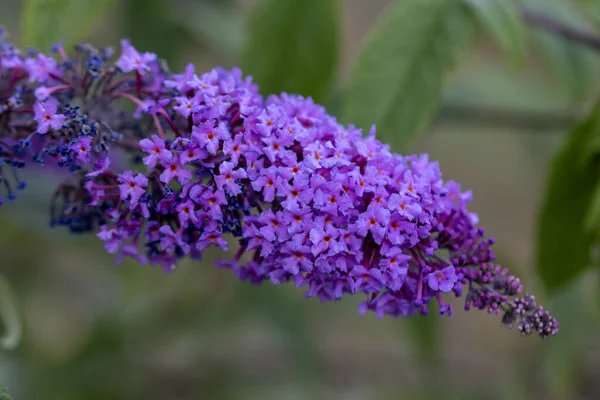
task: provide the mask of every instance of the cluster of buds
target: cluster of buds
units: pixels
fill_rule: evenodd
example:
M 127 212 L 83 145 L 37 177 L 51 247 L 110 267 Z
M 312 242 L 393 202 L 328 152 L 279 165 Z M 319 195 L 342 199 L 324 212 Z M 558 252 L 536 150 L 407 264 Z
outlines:
M 465 310 L 473 306 L 497 314 L 502 312 L 505 325 L 516 323 L 523 335 L 536 331 L 544 338 L 558 333 L 558 322 L 528 297 L 515 298 L 523 289 L 519 281 L 493 263 L 492 242 L 477 225 L 478 217 L 466 209 L 472 193 L 462 192 L 457 182 L 443 182 L 438 164 L 421 155 L 402 156 L 391 152 L 389 147 L 377 140 L 374 126 L 366 137 L 354 126 L 344 127 L 311 99 L 285 94 L 263 98 L 250 77 L 244 78 L 240 70 L 218 69 L 199 75 L 190 64 L 182 74 L 172 74 L 154 53 L 140 53 L 123 39 L 121 54 L 114 58 L 111 49 L 96 49 L 89 45 L 76 46 L 76 57 L 70 58 L 60 44 L 53 47 L 54 57 L 34 52 L 24 54 L 5 42 L 0 49 L 0 178 L 10 201 L 15 198 L 14 189 L 26 187 L 18 171 L 30 162 L 69 169 L 70 178 L 58 187 L 52 200 L 51 223 L 68 226 L 73 232 L 95 231 L 110 253 L 161 266 L 169 273 L 183 257 L 198 259 L 208 247 L 216 246 L 227 252 L 234 241 L 240 242 L 232 259 L 219 261 L 217 266 L 230 269 L 239 279 L 259 284 L 266 280 L 276 284 L 290 281 L 323 301 L 340 300 L 344 295 L 361 294 L 366 297 L 358 311 L 373 310 L 379 317 L 427 314 L 432 303 L 437 302 L 440 314 L 452 316 L 452 307 L 442 299 L 447 292 L 461 297 L 464 285 L 468 285 Z M 122 166 L 129 155 L 137 166 L 131 171 Z

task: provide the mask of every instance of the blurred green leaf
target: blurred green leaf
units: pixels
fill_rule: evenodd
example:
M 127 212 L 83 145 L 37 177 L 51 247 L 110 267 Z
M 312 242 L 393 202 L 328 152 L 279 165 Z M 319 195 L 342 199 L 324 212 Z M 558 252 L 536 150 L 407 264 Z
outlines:
M 184 65 L 179 58 L 182 54 L 182 49 L 185 49 L 190 42 L 190 37 L 187 31 L 175 21 L 176 4 L 168 0 L 124 0 L 121 18 L 125 36 L 131 40 L 133 45 L 141 50 L 156 53 L 159 57 L 168 61 L 170 67 L 174 70 L 179 70 Z
M 237 15 L 232 13 L 227 4 L 221 3 L 187 1 L 178 7 L 173 7 L 172 18 L 184 28 L 193 36 L 196 37 L 214 52 L 225 57 L 229 58 L 239 50 L 243 38 L 241 24 Z
M 24 0 L 22 15 L 22 42 L 24 46 L 33 46 L 45 51 L 53 44 L 63 39 L 65 46 L 70 46 L 78 42 L 85 40 L 94 28 L 99 19 L 115 4 L 115 0 Z
M 349 85 L 342 111 L 344 121 L 365 129 L 376 123 L 380 138 L 394 145 L 396 151 L 400 151 L 422 130 L 432 117 L 441 97 L 445 73 L 453 66 L 457 51 L 464 43 L 470 32 L 470 20 L 460 0 L 397 0 L 389 9 L 380 25 L 375 28 L 359 54 Z
M 0 386 L 0 400 L 14 400 L 3 386 Z
M 597 183 L 594 193 L 592 196 L 591 205 L 585 220 L 585 227 L 587 232 L 593 235 L 598 239 L 600 239 L 600 183 Z
M 248 27 L 248 41 L 242 53 L 241 65 L 245 73 L 252 75 L 264 94 L 276 94 L 282 91 L 310 96 L 317 102 L 322 102 L 328 94 L 336 65 L 338 60 L 340 27 L 339 16 L 340 12 L 337 0 L 264 0 L 251 14 Z
M 22 330 L 21 322 L 17 308 L 16 296 L 5 278 L 0 274 L 0 326 L 4 328 L 2 334 L 0 337 L 0 349 L 10 350 L 15 348 L 21 342 Z
M 565 285 L 581 272 L 590 266 L 590 256 L 591 234 L 585 230 L 586 218 L 590 209 L 595 187 L 600 179 L 600 166 L 597 158 L 586 156 L 590 144 L 600 132 L 600 102 L 594 109 L 587 120 L 575 127 L 554 159 L 547 184 L 538 224 L 537 268 L 543 282 L 549 290 L 555 290 Z
M 525 24 L 518 8 L 516 0 L 466 0 L 474 11 L 477 19 L 499 44 L 509 61 L 515 66 L 521 66 L 525 62 L 527 47 L 527 41 Z
M 598 67 L 597 56 L 593 51 L 586 47 L 577 45 L 555 34 L 539 29 L 532 29 L 533 38 L 539 45 L 543 54 L 556 74 L 562 79 L 572 94 L 574 100 L 578 101 L 584 99 L 595 85 Z M 530 9 L 553 18 L 558 21 L 581 30 L 594 31 L 590 23 L 586 20 L 573 3 L 566 0 L 521 0 L 523 4 Z

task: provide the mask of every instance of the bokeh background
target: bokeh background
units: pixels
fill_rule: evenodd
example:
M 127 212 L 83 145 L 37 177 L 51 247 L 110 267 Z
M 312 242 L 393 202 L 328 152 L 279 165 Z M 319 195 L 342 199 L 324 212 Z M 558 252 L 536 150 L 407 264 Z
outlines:
M 29 174 L 30 186 L 17 203 L 3 206 L 0 213 L 0 268 L 16 294 L 23 323 L 23 342 L 16 350 L 0 352 L 0 380 L 17 400 L 151 399 L 600 399 L 600 319 L 598 274 L 592 270 L 552 297 L 546 296 L 533 268 L 536 218 L 551 159 L 572 122 L 597 94 L 598 56 L 580 51 L 584 63 L 565 68 L 559 77 L 534 47 L 523 66 L 511 69 L 487 35 L 477 34 L 474 44 L 453 73 L 435 122 L 411 146 L 411 152 L 426 152 L 439 161 L 445 178 L 457 180 L 475 192 L 472 210 L 478 213 L 487 232 L 496 238 L 499 257 L 561 321 L 561 335 L 544 342 L 501 327 L 499 319 L 481 312 L 463 312 L 459 301 L 453 319 L 432 316 L 408 321 L 357 314 L 358 298 L 323 305 L 316 299 L 307 300 L 292 285 L 256 287 L 239 282 L 228 272 L 211 266 L 218 253 L 212 251 L 203 262 L 184 263 L 176 273 L 166 276 L 162 270 L 126 262 L 117 266 L 94 236 L 76 237 L 48 227 L 47 202 L 56 180 L 51 176 Z M 158 53 L 177 71 L 192 61 L 200 72 L 219 65 L 234 66 L 245 39 L 244 23 L 256 0 L 121 0 L 94 25 L 90 43 L 118 45 L 119 37 L 129 37 L 137 48 Z M 388 0 L 341 0 L 342 53 L 336 82 L 343 87 L 364 37 L 385 10 Z M 12 41 L 19 42 L 22 1 L 0 0 L 0 24 L 9 30 Z

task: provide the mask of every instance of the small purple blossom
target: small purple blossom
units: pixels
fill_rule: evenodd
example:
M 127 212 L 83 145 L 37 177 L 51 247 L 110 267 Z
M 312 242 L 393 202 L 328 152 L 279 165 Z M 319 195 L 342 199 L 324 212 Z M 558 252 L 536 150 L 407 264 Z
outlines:
M 38 124 L 37 129 L 37 133 L 44 134 L 48 132 L 51 129 L 57 130 L 61 128 L 66 118 L 63 114 L 58 114 L 58 105 L 57 101 L 51 100 L 44 102 L 35 102 L 34 109 L 35 114 L 34 119 Z
M 428 284 L 431 289 L 435 291 L 439 290 L 446 293 L 452 290 L 457 279 L 454 266 L 450 265 L 442 269 L 431 272 L 428 276 Z
M 122 200 L 128 200 L 134 205 L 138 202 L 141 197 L 146 193 L 146 189 L 148 184 L 148 179 L 144 175 L 139 173 L 134 176 L 133 172 L 129 171 L 125 171 L 123 174 L 119 175 L 119 179 L 118 179 L 121 184 L 119 185 L 120 195 Z
M 150 169 L 156 166 L 157 162 L 164 163 L 166 164 L 171 162 L 173 157 L 172 153 L 167 149 L 165 145 L 164 140 L 160 139 L 157 135 L 152 135 L 151 139 L 144 139 L 139 142 L 140 148 L 149 155 L 144 158 L 144 162 Z
M 128 40 L 121 40 L 122 54 L 115 64 L 118 67 L 124 72 L 127 73 L 135 70 L 138 73 L 143 75 L 146 72 L 152 70 L 148 64 L 156 60 L 156 55 L 148 52 L 141 54 L 132 46 Z

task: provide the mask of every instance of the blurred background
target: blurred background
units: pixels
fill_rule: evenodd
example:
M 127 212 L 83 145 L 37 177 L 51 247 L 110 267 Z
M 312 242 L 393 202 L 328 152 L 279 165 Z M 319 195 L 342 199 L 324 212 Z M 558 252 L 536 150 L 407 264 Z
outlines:
M 292 285 L 254 287 L 237 281 L 229 272 L 211 266 L 219 254 L 212 251 L 202 263 L 184 263 L 176 273 L 167 276 L 161 270 L 126 262 L 117 266 L 94 236 L 78 237 L 48 228 L 47 203 L 54 184 L 53 177 L 30 174 L 30 184 L 17 203 L 2 207 L 0 214 L 0 268 L 15 292 L 23 323 L 23 343 L 14 351 L 0 351 L 0 381 L 17 400 L 151 399 L 440 399 L 600 399 L 600 297 L 597 272 L 588 272 L 552 297 L 546 296 L 533 267 L 536 216 L 551 159 L 575 118 L 588 108 L 598 90 L 598 56 L 567 42 L 557 44 L 554 64 L 534 46 L 521 67 L 510 68 L 489 36 L 478 33 L 470 50 L 453 73 L 434 123 L 410 147 L 411 152 L 427 152 L 440 162 L 445 179 L 453 179 L 475 192 L 471 210 L 478 213 L 487 233 L 495 237 L 498 256 L 561 322 L 561 334 L 545 342 L 502 328 L 499 318 L 478 311 L 464 312 L 459 300 L 453 319 L 432 316 L 408 321 L 357 314 L 358 298 L 323 305 L 316 299 L 307 300 Z M 119 37 L 129 37 L 138 49 L 159 53 L 176 72 L 192 61 L 199 71 L 235 65 L 240 47 L 245 42 L 245 19 L 256 0 L 119 0 L 95 23 L 90 43 L 118 45 Z M 341 0 L 340 14 L 342 49 L 335 82 L 343 88 L 365 35 L 378 21 L 389 0 Z M 11 42 L 20 42 L 22 1 L 0 0 L 0 24 L 9 30 Z M 335 112 L 335 100 L 327 108 Z

